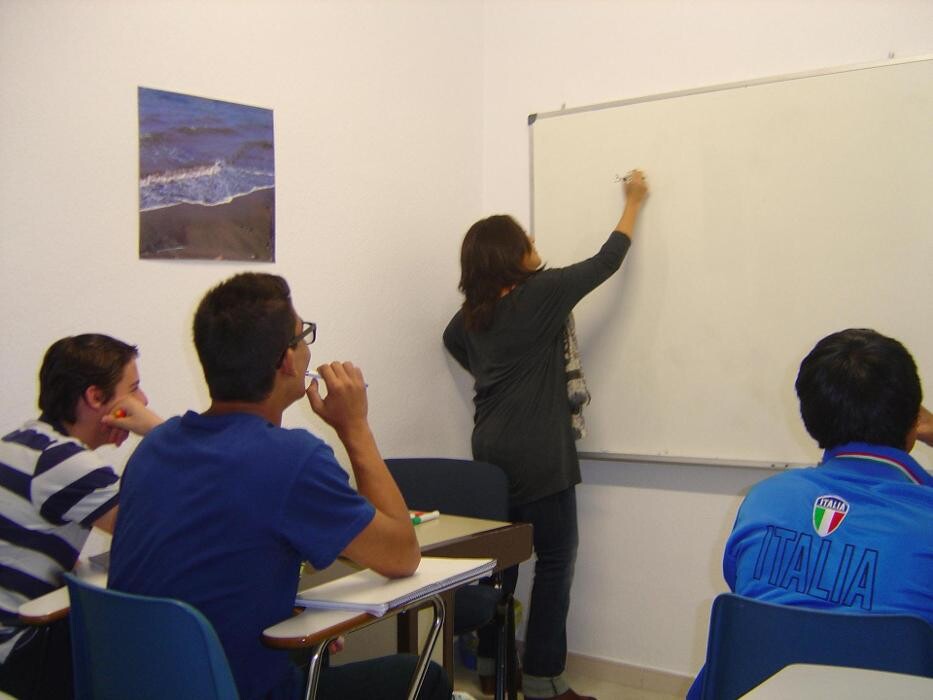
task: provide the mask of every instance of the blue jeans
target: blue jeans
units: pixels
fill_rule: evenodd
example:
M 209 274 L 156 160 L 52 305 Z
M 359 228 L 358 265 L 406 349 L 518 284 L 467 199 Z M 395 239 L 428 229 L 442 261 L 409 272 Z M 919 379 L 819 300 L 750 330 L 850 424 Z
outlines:
M 575 486 L 531 503 L 510 507 L 510 520 L 533 524 L 533 546 L 537 557 L 527 623 L 523 667 L 526 693 L 541 679 L 556 679 L 562 675 L 565 667 L 567 650 L 566 625 L 579 538 L 578 533 Z M 479 631 L 478 657 L 495 658 L 496 636 L 494 626 L 486 626 Z M 518 575 L 518 566 L 503 571 L 503 586 L 509 592 L 514 592 Z M 564 687 L 562 683 L 548 683 L 556 689 Z

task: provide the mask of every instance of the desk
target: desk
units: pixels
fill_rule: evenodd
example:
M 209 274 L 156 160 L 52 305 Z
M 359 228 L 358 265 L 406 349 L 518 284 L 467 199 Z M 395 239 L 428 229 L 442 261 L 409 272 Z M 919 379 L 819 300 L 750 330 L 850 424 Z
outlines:
M 509 523 L 442 514 L 439 519 L 417 525 L 415 529 L 422 553 L 430 556 L 496 558 L 498 571 L 520 563 L 532 555 L 532 525 L 525 523 Z M 319 611 L 306 609 L 294 617 L 264 630 L 263 642 L 271 647 L 290 649 L 312 647 L 322 640 L 352 629 L 371 624 L 379 619 L 366 614 L 341 611 L 326 611 L 332 617 L 325 619 Z M 417 616 L 415 612 L 404 612 L 398 615 L 398 648 L 400 652 L 417 653 L 418 645 Z M 443 664 L 451 679 L 454 673 L 453 652 L 453 590 L 442 594 L 447 611 L 443 626 Z M 356 569 L 348 563 L 339 562 L 328 569 L 302 577 L 300 585 L 301 590 L 350 573 Z
M 500 523 L 495 527 L 489 527 L 493 521 L 446 515 L 442 515 L 440 519 L 416 526 L 416 530 L 423 554 L 431 556 L 456 557 L 488 557 L 497 559 L 496 571 L 500 571 L 525 561 L 532 555 L 532 526 L 527 523 Z M 452 679 L 454 674 L 453 645 L 454 614 L 453 609 L 453 592 L 444 594 L 449 613 L 443 629 L 443 666 Z M 398 650 L 413 653 L 417 646 L 417 627 L 415 615 L 407 614 L 398 617 Z
M 70 601 L 67 587 L 62 587 L 44 595 L 22 604 L 17 611 L 22 622 L 29 625 L 46 625 L 68 616 Z M 107 580 L 107 574 L 102 572 L 92 573 L 86 570 L 78 574 L 84 579 L 95 585 L 105 587 Z
M 498 571 L 520 563 L 532 555 L 532 525 L 524 523 L 507 523 L 443 514 L 439 519 L 417 525 L 415 529 L 422 553 L 429 556 L 496 558 Z M 314 646 L 322 640 L 373 623 L 379 619 L 366 614 L 342 611 L 316 611 L 307 610 L 264 631 L 263 640 L 270 647 L 292 649 Z M 19 614 L 24 623 L 37 625 L 48 624 L 67 615 L 70 604 L 67 589 L 63 587 L 19 606 Z M 417 615 L 413 612 L 398 615 L 398 651 L 417 653 L 418 645 Z M 449 612 L 443 622 L 443 665 L 453 679 L 453 620 L 452 591 L 441 596 Z M 358 569 L 349 563 L 337 562 L 333 567 L 301 577 L 300 589 L 346 575 Z M 89 579 L 98 585 L 106 585 L 106 573 L 90 574 Z
M 786 667 L 742 697 L 748 700 L 785 700 L 790 697 L 799 700 L 823 700 L 827 698 L 844 698 L 848 700 L 874 700 L 881 698 L 888 700 L 910 700 L 933 697 L 933 679 L 924 677 L 856 668 L 803 664 L 794 664 Z

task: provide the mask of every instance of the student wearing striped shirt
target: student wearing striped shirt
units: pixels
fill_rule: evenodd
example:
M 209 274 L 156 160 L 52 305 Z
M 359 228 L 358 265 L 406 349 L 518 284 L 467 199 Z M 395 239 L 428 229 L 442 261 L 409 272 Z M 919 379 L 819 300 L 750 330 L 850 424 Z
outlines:
M 106 444 L 121 445 L 131 432 L 142 436 L 163 420 L 148 409 L 136 366 L 137 348 L 102 334 L 86 334 L 60 339 L 47 350 L 39 374 L 39 418 L 30 420 L 0 439 L 0 689 L 21 699 L 71 697 L 71 664 L 67 619 L 46 628 L 21 627 L 16 614 L 20 605 L 64 585 L 62 573 L 73 568 L 93 525 L 112 534 L 117 510 L 119 478 L 115 470 L 93 451 Z M 49 635 L 43 652 L 42 636 Z
M 722 572 L 733 593 L 773 603 L 860 614 L 912 614 L 933 623 L 933 567 L 929 564 L 933 543 L 933 478 L 908 454 L 918 440 L 933 445 L 933 415 L 921 405 L 921 383 L 914 360 L 901 343 L 871 330 L 847 329 L 821 339 L 802 362 L 795 385 L 805 428 L 825 452 L 817 467 L 786 471 L 754 485 L 742 504 L 725 548 Z M 699 697 L 703 671 L 687 697 Z

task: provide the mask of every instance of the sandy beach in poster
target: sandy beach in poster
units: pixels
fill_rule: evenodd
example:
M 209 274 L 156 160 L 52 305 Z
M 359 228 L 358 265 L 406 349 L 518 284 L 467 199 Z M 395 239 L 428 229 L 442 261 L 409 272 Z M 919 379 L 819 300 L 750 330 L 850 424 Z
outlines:
M 140 212 L 140 258 L 157 259 L 201 259 L 255 261 L 274 261 L 275 234 L 274 219 L 275 188 L 268 188 L 235 198 L 228 203 L 211 206 L 184 203 Z

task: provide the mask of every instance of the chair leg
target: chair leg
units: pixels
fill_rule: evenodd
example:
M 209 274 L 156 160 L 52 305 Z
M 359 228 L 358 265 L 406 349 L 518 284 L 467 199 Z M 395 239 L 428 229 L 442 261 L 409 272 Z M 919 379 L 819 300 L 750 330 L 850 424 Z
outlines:
M 512 603 L 512 596 L 509 595 L 497 605 L 496 622 L 497 627 L 496 668 L 495 677 L 496 681 L 495 696 L 496 700 L 505 700 L 507 690 L 512 700 L 517 699 L 514 663 L 514 609 Z
M 508 695 L 510 700 L 517 700 L 517 686 L 518 674 L 517 651 L 515 641 L 515 625 L 514 602 L 513 597 L 509 596 L 507 603 L 506 620 L 507 654 L 507 663 Z

